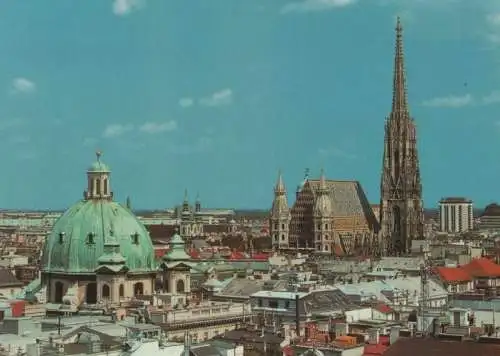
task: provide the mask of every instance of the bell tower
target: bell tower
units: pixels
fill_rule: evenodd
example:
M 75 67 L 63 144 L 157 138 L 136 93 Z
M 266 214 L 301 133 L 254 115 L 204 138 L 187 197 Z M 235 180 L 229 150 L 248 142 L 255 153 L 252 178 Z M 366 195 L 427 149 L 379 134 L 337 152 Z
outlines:
M 101 161 L 102 152 L 98 151 L 96 153 L 96 161 L 91 165 L 87 171 L 87 189 L 84 193 L 84 200 L 112 200 L 113 196 L 110 185 L 110 176 L 111 172 L 108 166 Z

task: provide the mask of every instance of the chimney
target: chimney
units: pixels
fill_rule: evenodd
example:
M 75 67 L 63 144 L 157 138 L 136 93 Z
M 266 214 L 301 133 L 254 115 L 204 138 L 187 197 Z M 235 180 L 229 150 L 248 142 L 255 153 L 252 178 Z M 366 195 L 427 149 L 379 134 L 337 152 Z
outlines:
M 296 294 L 295 299 L 295 308 L 296 326 L 296 332 L 298 338 L 300 335 L 300 316 L 299 303 L 300 299 L 299 298 L 299 294 Z

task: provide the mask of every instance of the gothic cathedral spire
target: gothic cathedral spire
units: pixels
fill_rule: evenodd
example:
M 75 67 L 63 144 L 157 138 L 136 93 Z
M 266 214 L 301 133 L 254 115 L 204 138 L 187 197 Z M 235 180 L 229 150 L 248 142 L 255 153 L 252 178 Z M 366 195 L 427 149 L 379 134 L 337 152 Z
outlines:
M 392 113 L 398 112 L 407 114 L 409 111 L 407 98 L 406 77 L 404 62 L 403 33 L 402 25 L 399 17 L 397 18 L 396 33 L 395 55 L 394 64 L 393 87 Z
M 380 246 L 382 254 L 393 255 L 399 255 L 409 253 L 411 248 L 412 240 L 423 239 L 423 208 L 416 134 L 416 126 L 410 115 L 408 106 L 405 69 L 404 65 L 403 42 L 403 31 L 401 22 L 398 17 L 396 31 L 392 110 L 385 124 L 385 132 L 381 186 L 380 223 Z

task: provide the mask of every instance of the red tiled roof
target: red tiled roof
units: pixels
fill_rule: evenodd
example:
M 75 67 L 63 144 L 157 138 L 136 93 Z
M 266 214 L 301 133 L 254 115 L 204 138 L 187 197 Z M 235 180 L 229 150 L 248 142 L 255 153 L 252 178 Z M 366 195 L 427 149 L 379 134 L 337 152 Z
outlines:
M 380 344 L 371 344 L 365 345 L 364 349 L 363 356 L 374 356 L 383 355 L 388 348 L 387 346 L 379 343 Z
M 283 346 L 282 351 L 284 356 L 292 356 L 294 355 L 294 351 L 292 347 L 289 345 L 288 345 L 284 347 Z
M 230 260 L 239 260 L 244 259 L 247 257 L 241 252 L 237 251 L 233 251 L 228 258 Z
M 473 277 L 500 277 L 500 266 L 490 260 L 486 258 L 477 258 L 479 259 L 474 259 L 469 263 L 462 267 L 467 273 Z
M 445 282 L 450 283 L 464 282 L 468 282 L 472 280 L 471 276 L 464 268 L 460 267 L 436 267 L 436 271 L 441 279 Z
M 190 257 L 194 259 L 198 259 L 200 257 L 200 253 L 195 249 L 191 249 L 189 252 Z
M 393 309 L 386 304 L 382 303 L 380 303 L 374 308 L 378 311 L 385 314 L 388 314 L 393 312 Z
M 261 253 L 256 253 L 258 254 L 253 254 L 251 257 L 252 260 L 266 261 L 270 258 L 269 257 L 267 254 Z
M 463 342 L 443 340 L 432 338 L 400 338 L 391 346 L 390 346 L 384 354 L 384 356 L 423 356 L 441 356 L 445 355 L 462 356 L 478 355 L 485 356 L 495 356 L 500 354 L 500 345 L 474 342 Z
M 344 254 L 344 252 L 342 248 L 339 244 L 335 244 L 333 247 L 333 251 L 334 255 L 339 256 L 343 256 Z
M 158 258 L 156 259 L 163 257 L 164 255 L 168 250 L 169 249 L 163 248 L 156 248 L 154 249 L 155 253 L 155 258 Z

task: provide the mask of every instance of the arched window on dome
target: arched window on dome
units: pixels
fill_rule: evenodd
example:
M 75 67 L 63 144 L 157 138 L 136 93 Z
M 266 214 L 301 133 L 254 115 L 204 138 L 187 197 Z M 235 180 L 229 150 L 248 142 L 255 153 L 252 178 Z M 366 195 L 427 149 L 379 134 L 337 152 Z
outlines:
M 181 279 L 179 279 L 176 284 L 176 292 L 179 293 L 184 293 L 185 291 L 185 285 L 183 280 Z
M 110 287 L 106 284 L 105 283 L 102 287 L 101 296 L 103 298 L 108 298 L 109 300 L 110 296 Z
M 96 180 L 96 195 L 100 196 L 101 194 L 101 181 L 98 177 Z
M 108 185 L 108 180 L 109 179 L 105 178 L 103 180 L 103 185 L 104 195 L 108 195 L 108 190 L 109 192 Z
M 119 286 L 119 297 L 122 298 L 124 297 L 124 286 L 125 285 L 121 284 Z
M 139 234 L 136 232 L 131 235 L 131 236 L 133 244 L 134 244 L 138 245 L 139 243 Z
M 87 244 L 91 245 L 95 244 L 95 233 L 91 232 L 87 235 Z
M 64 243 L 65 232 L 60 232 L 59 235 L 59 242 L 60 244 Z

